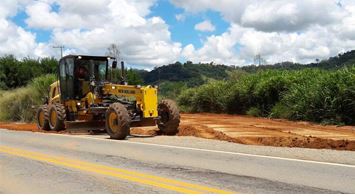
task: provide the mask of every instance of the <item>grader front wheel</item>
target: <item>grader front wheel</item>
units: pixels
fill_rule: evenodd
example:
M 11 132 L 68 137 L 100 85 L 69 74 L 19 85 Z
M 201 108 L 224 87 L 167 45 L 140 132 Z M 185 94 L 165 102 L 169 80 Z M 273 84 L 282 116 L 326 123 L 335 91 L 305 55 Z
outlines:
M 117 139 L 121 140 L 125 139 L 128 134 L 129 134 L 130 128 L 130 118 L 127 110 L 125 106 L 119 103 L 114 103 L 109 106 L 109 107 L 106 112 L 106 130 L 112 139 Z
M 178 108 L 175 102 L 167 99 L 168 100 L 162 100 L 160 104 L 158 106 L 158 112 L 160 119 L 158 123 L 158 127 L 160 131 L 164 134 L 169 135 L 174 135 L 178 133 L 178 129 L 180 121 L 180 116 Z
M 47 105 L 43 105 L 39 107 L 36 114 L 37 126 L 39 129 L 48 131 L 49 130 L 50 130 L 48 118 L 48 107 Z

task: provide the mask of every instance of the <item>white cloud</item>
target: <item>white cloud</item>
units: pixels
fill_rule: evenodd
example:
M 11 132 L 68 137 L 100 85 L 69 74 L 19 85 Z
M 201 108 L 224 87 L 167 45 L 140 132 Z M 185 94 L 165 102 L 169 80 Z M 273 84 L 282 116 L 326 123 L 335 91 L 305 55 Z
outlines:
M 183 57 L 194 62 L 213 62 L 223 64 L 229 64 L 240 65 L 244 63 L 245 61 L 235 54 L 237 49 L 235 47 L 237 43 L 238 39 L 242 32 L 237 28 L 230 28 L 230 31 L 223 34 L 219 36 L 211 35 L 213 36 L 208 37 L 204 44 L 202 48 L 196 49 L 191 45 L 189 45 L 184 48 L 182 53 Z
M 39 1 L 28 1 L 24 3 L 22 9 L 25 10 L 28 17 L 25 21 L 30 29 L 46 30 L 51 32 L 51 39 L 46 43 L 35 43 L 36 34 L 26 31 L 21 27 L 17 26 L 6 19 L 0 20 L 0 30 L 3 25 L 4 30 L 0 32 L 0 36 L 12 43 L 22 43 L 24 46 L 13 44 L 13 47 L 6 47 L 0 46 L 0 54 L 9 53 L 13 53 L 19 56 L 27 55 L 32 56 L 44 56 L 58 54 L 57 50 L 51 47 L 58 44 L 66 46 L 65 55 L 73 52 L 77 53 L 97 55 L 104 55 L 108 46 L 113 43 L 118 44 L 121 50 L 122 58 L 130 64 L 151 67 L 170 63 L 178 60 L 181 52 L 181 44 L 171 40 L 170 32 L 167 25 L 164 20 L 159 17 L 149 16 L 151 7 L 155 4 L 156 0 L 104 0 L 100 1 L 92 0 L 88 0 L 84 3 L 79 1 L 61 0 L 43 0 Z M 9 3 L 7 2 L 0 2 L 0 11 L 4 8 L 9 7 Z M 4 21 L 12 25 L 11 32 L 9 27 L 1 24 Z M 12 3 L 13 10 L 17 10 L 16 2 Z M 15 47 L 21 48 L 21 53 Z M 6 38 L 12 34 L 11 39 Z
M 324 59 L 335 55 L 339 52 L 355 49 L 355 0 L 247 0 L 222 0 L 218 1 L 202 0 L 170 0 L 177 6 L 183 8 L 184 12 L 174 16 L 179 22 L 199 13 L 203 15 L 207 11 L 215 11 L 220 13 L 224 20 L 230 23 L 230 27 L 223 33 L 202 38 L 203 43 L 202 47 L 197 47 L 191 44 L 182 47 L 180 43 L 172 41 L 168 25 L 160 16 L 151 16 L 151 9 L 157 0 L 88 0 L 84 3 L 79 1 L 59 0 L 1 0 L 0 5 L 0 55 L 7 54 L 14 54 L 20 57 L 58 55 L 59 51 L 51 47 L 56 44 L 65 45 L 65 54 L 78 53 L 98 55 L 104 55 L 109 44 L 114 43 L 119 45 L 123 59 L 128 63 L 144 66 L 148 68 L 177 61 L 182 58 L 196 62 L 213 62 L 217 63 L 241 65 L 251 62 L 256 54 L 260 54 L 270 63 L 288 60 L 303 62 L 311 62 L 317 58 Z M 20 27 L 9 19 L 17 14 L 19 10 L 23 10 L 27 13 L 28 17 L 25 21 L 28 27 Z M 51 33 L 49 42 L 44 43 L 36 43 L 36 35 L 34 30 L 46 30 Z M 216 27 L 208 20 L 194 26 L 198 31 L 214 31 Z
M 185 21 L 186 17 L 184 14 L 176 14 L 175 17 L 176 20 L 179 21 Z
M 312 62 L 317 58 L 324 59 L 336 55 L 340 52 L 344 52 L 353 49 L 355 45 L 355 40 L 346 40 L 342 37 L 337 37 L 337 32 L 328 29 L 324 27 L 318 26 L 303 33 L 292 33 L 284 32 L 280 33 L 274 32 L 264 32 L 258 31 L 252 28 L 243 27 L 234 23 L 227 31 L 221 35 L 208 37 L 201 48 L 196 48 L 191 45 L 185 47 L 182 54 L 185 58 L 197 62 L 212 62 L 230 64 L 241 66 L 252 62 L 255 55 L 260 54 L 270 63 L 274 63 L 284 61 L 292 61 L 305 63 Z
M 0 19 L 0 54 L 14 54 L 21 57 L 30 56 L 33 54 L 33 50 L 36 48 L 35 35 L 29 32 L 26 32 L 23 28 L 19 27 L 12 23 L 4 19 Z
M 35 34 L 27 31 L 23 28 L 18 26 L 9 20 L 9 17 L 15 16 L 19 9 L 29 1 L 26 0 L 4 0 L 0 2 L 0 55 L 4 55 L 13 54 L 20 57 L 33 56 L 34 52 L 37 48 L 37 44 L 35 40 Z
M 299 0 L 297 1 L 271 1 L 273 2 L 263 1 L 259 3 L 251 4 L 247 6 L 244 13 L 241 18 L 241 25 L 248 27 L 252 27 L 258 30 L 265 31 L 297 31 L 305 29 L 313 25 L 327 25 L 338 21 L 346 15 L 333 1 L 315 0 Z
M 186 59 L 190 59 L 194 61 L 217 62 L 240 65 L 252 62 L 253 58 L 256 54 L 261 54 L 268 62 L 273 63 L 283 61 L 312 62 L 317 58 L 324 59 L 355 48 L 355 1 L 349 0 L 338 1 L 328 0 L 300 0 L 296 1 L 286 0 L 252 0 L 248 1 L 236 0 L 222 0 L 218 1 L 198 0 L 193 1 L 183 0 L 170 0 L 176 5 L 191 13 L 204 12 L 210 10 L 220 12 L 223 17 L 231 24 L 230 28 L 223 34 L 210 36 L 206 38 L 201 48 L 196 48 L 191 45 L 185 47 L 182 54 Z
M 75 48 L 77 52 L 88 54 L 104 54 L 105 50 L 111 43 L 115 43 L 119 45 L 121 52 L 122 58 L 130 64 L 147 65 L 152 66 L 165 64 L 176 61 L 179 57 L 181 49 L 181 44 L 171 42 L 170 38 L 170 34 L 164 21 L 158 17 L 153 17 L 144 21 L 144 25 L 129 28 L 120 26 L 113 24 L 107 24 L 102 27 L 99 27 L 88 30 L 82 30 L 78 29 L 66 30 L 58 29 L 53 32 L 53 43 L 61 43 L 70 48 Z
M 303 29 L 315 24 L 324 25 L 330 24 L 336 22 L 346 15 L 343 8 L 339 7 L 334 0 L 266 0 L 222 0 L 218 1 L 200 0 L 196 0 L 192 1 L 188 0 L 171 0 L 175 5 L 181 7 L 190 12 L 200 12 L 210 10 L 220 12 L 225 19 L 229 22 L 239 24 L 246 27 L 251 27 L 263 31 L 295 31 Z
M 120 1 L 110 0 L 97 1 L 91 0 L 84 3 L 75 0 L 76 4 L 68 0 L 59 0 L 54 2 L 37 1 L 26 7 L 26 12 L 29 17 L 26 22 L 31 28 L 51 29 L 55 28 L 68 29 L 83 29 L 81 28 L 89 29 L 98 27 L 102 27 L 109 23 L 125 27 L 138 26 L 145 24 L 144 16 L 149 13 L 147 10 L 152 5 L 145 3 L 136 6 L 135 1 L 119 0 Z M 60 7 L 59 12 L 55 12 L 52 7 L 56 2 Z M 152 3 L 155 1 L 149 1 Z
M 215 26 L 208 20 L 204 20 L 206 21 L 203 21 L 195 25 L 195 30 L 206 32 L 211 32 L 215 31 Z
M 18 10 L 19 9 L 25 4 L 26 4 L 31 0 L 1 0 L 0 3 L 0 18 L 2 18 L 4 19 L 8 17 L 15 16 Z

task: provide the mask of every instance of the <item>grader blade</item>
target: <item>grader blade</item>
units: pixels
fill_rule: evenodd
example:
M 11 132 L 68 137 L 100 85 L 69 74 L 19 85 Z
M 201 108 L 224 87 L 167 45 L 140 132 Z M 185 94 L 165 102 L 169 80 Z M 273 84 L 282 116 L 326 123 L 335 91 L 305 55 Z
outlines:
M 84 121 L 78 121 L 70 122 L 72 121 L 68 121 L 64 124 L 66 125 L 66 130 L 70 131 L 79 132 L 85 132 L 95 130 L 104 130 L 105 128 L 105 122 L 103 121 L 94 121 L 90 122 Z

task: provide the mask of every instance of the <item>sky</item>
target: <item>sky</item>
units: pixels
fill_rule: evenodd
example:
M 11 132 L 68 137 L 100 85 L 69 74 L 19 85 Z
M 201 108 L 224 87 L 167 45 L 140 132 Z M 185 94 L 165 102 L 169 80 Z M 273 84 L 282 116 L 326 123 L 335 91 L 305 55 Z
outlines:
M 241 66 L 253 63 L 254 57 L 259 54 L 269 63 L 287 61 L 304 63 L 315 62 L 315 59 L 325 59 L 350 50 L 355 49 L 355 0 L 199 0 L 59 0 L 0 0 L 0 55 L 12 54 L 19 58 L 28 57 L 34 58 L 52 56 L 60 59 L 60 50 L 52 47 L 63 45 L 65 54 L 105 55 L 107 48 L 110 44 L 116 44 L 120 48 L 121 59 L 133 67 L 147 69 L 179 61 L 205 62 Z

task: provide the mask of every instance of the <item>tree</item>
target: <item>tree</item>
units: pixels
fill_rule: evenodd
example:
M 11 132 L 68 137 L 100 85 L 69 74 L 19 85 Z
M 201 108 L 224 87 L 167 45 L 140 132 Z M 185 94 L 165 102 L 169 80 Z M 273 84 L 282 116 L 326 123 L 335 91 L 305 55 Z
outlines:
M 118 60 L 120 59 L 120 55 L 121 53 L 118 45 L 116 44 L 111 44 L 107 49 L 106 55 L 114 57 Z
M 130 69 L 126 72 L 127 74 L 127 80 L 128 84 L 133 85 L 143 84 L 143 80 L 137 71 L 132 69 Z

